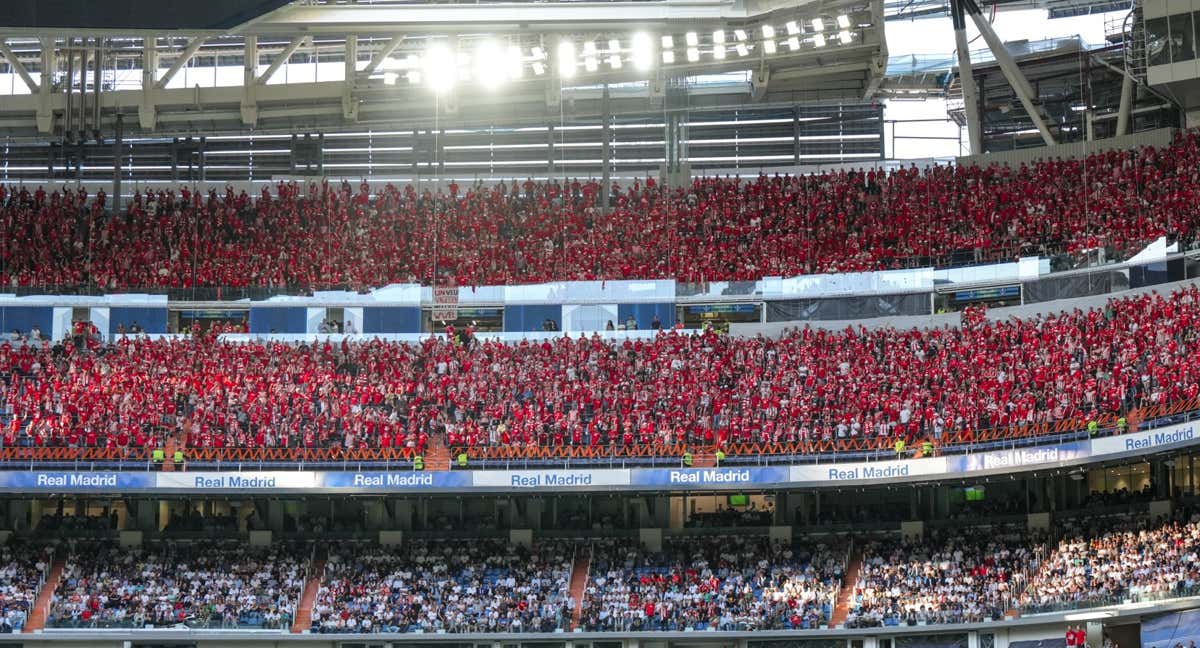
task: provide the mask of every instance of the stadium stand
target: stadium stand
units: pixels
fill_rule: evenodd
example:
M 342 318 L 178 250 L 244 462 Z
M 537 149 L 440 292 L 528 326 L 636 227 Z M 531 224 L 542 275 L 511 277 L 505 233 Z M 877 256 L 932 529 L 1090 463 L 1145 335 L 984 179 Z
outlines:
M 1001 322 L 969 321 L 956 328 L 901 331 L 896 329 L 792 330 L 779 339 L 664 333 L 649 341 L 619 342 L 564 337 L 536 343 L 426 341 L 416 344 L 377 341 L 306 344 L 216 342 L 211 338 L 123 341 L 91 350 L 44 344 L 0 344 L 0 364 L 7 379 L 0 386 L 0 402 L 7 417 L 0 457 L 7 459 L 145 459 L 169 437 L 183 439 L 193 466 L 232 461 L 406 460 L 424 451 L 433 437 L 471 458 L 473 468 L 520 459 L 553 462 L 568 458 L 675 464 L 689 447 L 722 448 L 731 463 L 755 457 L 884 451 L 903 439 L 911 449 L 927 439 L 942 450 L 960 444 L 1039 437 L 1094 428 L 1110 430 L 1125 416 L 1127 429 L 1152 416 L 1194 409 L 1200 386 L 1200 364 L 1195 323 L 1200 319 L 1200 289 L 1193 286 L 1166 295 L 1146 294 L 1111 300 L 1103 308 Z
M 53 287 L 57 291 L 208 286 L 363 289 L 401 282 L 430 282 L 436 273 L 453 277 L 461 285 L 497 285 L 565 280 L 674 278 L 684 283 L 967 263 L 1108 248 L 1112 257 L 1130 253 L 1146 242 L 1168 234 L 1190 245 L 1197 225 L 1197 184 L 1190 170 L 1200 159 L 1199 136 L 1193 130 L 1168 147 L 1093 154 L 1084 160 L 1049 160 L 1022 167 L 935 166 L 924 170 L 833 172 L 808 176 L 762 177 L 755 181 L 697 177 L 689 189 L 666 189 L 650 179 L 623 188 L 613 185 L 611 212 L 598 209 L 599 187 L 597 181 L 536 183 L 531 180 L 434 192 L 390 185 L 372 192 L 365 182 L 356 189 L 349 183 L 304 187 L 282 181 L 255 200 L 246 194 L 165 190 L 137 195 L 122 214 L 108 215 L 101 199 L 89 201 L 87 191 L 0 190 L 5 241 L 0 285 Z M 426 232 L 439 231 L 438 249 L 427 244 Z
M 1166 520 L 1127 514 L 1117 518 L 1065 517 L 1060 541 L 1016 526 L 964 526 L 915 541 L 901 541 L 893 534 L 866 541 L 861 570 L 853 583 L 843 583 L 849 549 L 848 537 L 796 538 L 789 543 L 757 535 L 683 535 L 664 538 L 661 551 L 651 551 L 637 541 L 607 537 L 542 541 L 526 548 L 497 538 L 415 539 L 395 548 L 360 542 L 339 545 L 327 561 L 312 608 L 313 633 L 403 633 L 552 632 L 570 629 L 575 604 L 567 594 L 574 554 L 587 550 L 592 556 L 577 629 L 594 632 L 815 629 L 828 626 L 836 597 L 845 585 L 851 593 L 845 627 L 858 628 L 969 623 L 1040 612 L 1191 596 L 1200 585 L 1196 545 L 1200 536 L 1200 518 L 1184 507 Z M 68 565 L 54 595 L 48 628 L 113 628 L 185 626 L 193 628 L 288 628 L 299 600 L 308 548 L 288 544 L 254 549 L 234 542 L 170 543 L 138 548 L 82 542 L 58 546 Z M 2 597 L 5 627 L 19 629 L 52 556 L 52 545 L 13 544 L 5 548 Z
M 0 633 L 20 632 L 24 626 L 33 605 L 37 597 L 38 589 L 45 577 L 50 564 L 50 554 L 31 544 L 18 541 L 11 541 L 0 548 Z
M 54 598 L 46 627 L 133 627 L 187 625 L 192 627 L 233 628 L 289 628 L 300 593 L 305 552 L 281 546 L 268 549 L 249 547 L 236 542 L 218 543 L 172 543 L 143 548 L 85 544 L 71 548 L 65 571 Z
M 1027 569 L 1037 568 L 1027 535 L 1019 529 L 994 532 L 981 539 L 975 530 L 959 531 L 945 538 L 931 537 L 912 542 L 888 541 L 872 543 L 865 552 L 863 566 L 856 584 L 847 624 L 850 628 L 923 623 L 957 623 L 1001 619 L 1004 613 L 1015 606 L 1017 596 L 1023 591 Z
M 756 538 L 716 536 L 665 540 L 662 552 L 650 552 L 636 544 L 602 540 L 594 545 L 592 577 L 587 589 L 581 617 L 581 628 L 591 631 L 813 629 L 827 624 L 845 566 L 846 550 L 818 544 L 807 548 Z
M 339 633 L 401 632 L 549 632 L 567 627 L 573 607 L 565 595 L 572 562 L 571 544 L 553 541 L 530 548 L 510 545 L 507 541 L 479 539 L 456 541 L 412 542 L 401 548 L 367 548 L 330 557 L 326 564 L 325 584 L 319 590 L 313 610 L 313 631 Z

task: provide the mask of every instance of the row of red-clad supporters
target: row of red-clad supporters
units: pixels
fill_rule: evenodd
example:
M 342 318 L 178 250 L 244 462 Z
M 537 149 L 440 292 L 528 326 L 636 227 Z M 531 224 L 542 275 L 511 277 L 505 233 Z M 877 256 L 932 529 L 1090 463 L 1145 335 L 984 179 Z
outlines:
M 1193 400 L 1200 392 L 1200 289 L 1194 286 L 1165 295 L 1151 293 L 1111 300 L 1101 309 L 932 329 L 848 328 L 839 332 L 800 327 L 777 338 L 662 332 L 652 340 L 624 341 L 564 337 L 537 342 L 461 344 L 433 339 L 411 344 L 376 340 L 297 344 L 277 342 L 225 343 L 206 336 L 185 339 L 131 340 L 81 349 L 42 344 L 0 344 L 0 412 L 8 417 L 0 439 L 2 446 L 144 448 L 162 445 L 165 434 L 179 432 L 190 448 L 405 448 L 421 453 L 436 434 L 452 446 L 662 446 L 678 443 L 724 447 L 739 442 L 863 442 L 886 449 L 897 439 L 945 444 L 972 440 L 984 429 L 1061 421 L 1084 422 L 1139 407 Z
M 846 627 L 859 628 L 970 623 L 1023 614 L 1194 596 L 1200 589 L 1200 517 L 1184 509 L 1163 520 L 1132 516 L 1063 519 L 1057 542 L 1020 526 L 971 527 L 915 540 L 863 537 L 862 568 L 855 583 L 845 583 L 849 539 L 837 536 L 781 542 L 762 535 L 665 537 L 655 550 L 626 539 L 541 540 L 525 547 L 497 539 L 407 539 L 400 547 L 351 542 L 332 547 L 312 608 L 312 631 L 326 633 L 417 632 L 436 633 L 597 631 L 602 632 L 712 630 L 817 629 L 829 625 L 840 593 L 849 585 Z M 54 554 L 65 561 L 65 571 L 52 599 L 47 627 L 291 627 L 303 582 L 309 546 L 250 547 L 234 542 L 168 542 L 141 548 L 92 543 L 49 546 L 14 540 L 0 552 L 0 629 L 20 629 Z M 591 555 L 582 601 L 572 600 L 569 588 L 574 555 Z M 1073 628 L 1071 647 L 1088 645 L 1081 628 Z
M 1189 130 L 1168 147 L 1096 153 L 1082 160 L 1050 160 L 1018 167 L 936 166 L 926 169 L 840 171 L 804 176 L 765 176 L 751 180 L 698 176 L 688 188 L 666 188 L 650 179 L 612 188 L 613 210 L 601 210 L 597 181 L 527 181 L 419 191 L 411 186 L 353 187 L 349 182 L 305 186 L 281 181 L 256 198 L 234 191 L 202 193 L 185 188 L 137 194 L 119 214 L 106 213 L 103 192 L 90 202 L 86 189 L 53 191 L 0 187 L 0 286 L 91 286 L 111 290 L 144 287 L 247 286 L 368 289 L 393 283 L 434 280 L 435 274 L 454 277 L 460 285 L 490 285 L 569 280 L 674 278 L 689 282 L 877 270 L 931 262 L 1011 260 L 1019 256 L 1082 252 L 1102 247 L 1121 255 L 1165 234 L 1193 241 L 1200 202 L 1200 136 Z

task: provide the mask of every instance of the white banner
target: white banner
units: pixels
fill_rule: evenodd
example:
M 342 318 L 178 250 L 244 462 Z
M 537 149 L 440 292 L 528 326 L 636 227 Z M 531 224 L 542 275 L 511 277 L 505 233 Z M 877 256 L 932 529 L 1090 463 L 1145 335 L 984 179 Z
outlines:
M 947 460 L 944 456 L 918 459 L 834 464 L 791 466 L 790 481 L 799 483 L 814 482 L 887 482 L 912 477 L 942 474 L 947 472 Z
M 458 300 L 459 288 L 456 286 L 435 286 L 432 290 L 433 292 L 434 304 L 432 311 L 432 319 L 434 322 L 451 321 L 456 320 L 458 316 Z
M 630 469 L 568 470 L 546 469 L 542 470 L 510 471 L 474 471 L 473 476 L 473 487 L 501 487 L 509 489 L 524 489 L 603 486 L 630 486 Z
M 1194 424 L 1190 423 L 1112 437 L 1096 438 L 1091 441 L 1092 456 L 1116 453 L 1148 451 L 1157 448 L 1190 443 L 1195 441 L 1196 437 Z
M 294 472 L 272 471 L 270 472 L 164 472 L 157 475 L 157 487 L 163 489 L 185 489 L 198 491 L 211 490 L 252 491 L 256 490 L 311 489 L 318 485 L 318 472 Z

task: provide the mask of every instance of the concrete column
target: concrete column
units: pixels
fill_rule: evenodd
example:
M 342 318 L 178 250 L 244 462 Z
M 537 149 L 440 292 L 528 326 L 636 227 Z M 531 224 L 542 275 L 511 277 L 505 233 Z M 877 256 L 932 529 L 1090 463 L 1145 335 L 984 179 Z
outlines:
M 36 116 L 37 128 L 40 133 L 49 133 L 53 131 L 54 121 L 54 115 L 52 102 L 53 92 L 53 74 L 57 67 L 56 46 L 57 42 L 55 38 L 49 37 L 40 39 L 41 51 L 41 72 L 37 91 L 38 101 Z
M 267 501 L 267 509 L 268 513 L 266 522 L 268 529 L 282 533 L 283 529 L 284 508 L 282 500 L 272 499 Z
M 601 160 L 602 166 L 601 192 L 602 202 L 602 213 L 607 214 L 609 210 L 609 204 L 611 181 L 611 130 L 610 97 L 608 85 L 604 84 L 601 102 L 602 136 Z
M 545 505 L 544 500 L 536 499 L 529 499 L 526 504 L 526 523 L 529 528 L 539 530 L 542 528 L 542 515 Z
M 1128 133 L 1131 113 L 1134 90 L 1134 80 L 1131 74 L 1126 72 L 1123 78 L 1119 106 L 1115 136 L 1121 136 Z
M 139 124 L 143 130 L 153 130 L 156 123 L 156 113 L 155 96 L 157 80 L 158 60 L 156 47 L 157 37 L 150 36 L 143 38 L 142 98 L 138 108 Z
M 776 495 L 775 500 L 775 507 L 773 524 L 780 525 L 788 525 L 792 524 L 792 515 L 789 494 L 785 492 L 781 492 Z
M 357 104 L 354 100 L 353 95 L 357 72 L 357 35 L 350 34 L 345 37 L 344 64 L 344 75 L 342 99 L 343 117 L 347 120 L 357 120 Z
M 129 512 L 133 518 L 132 524 L 135 529 L 152 532 L 157 532 L 165 523 L 166 519 L 161 516 L 165 514 L 162 504 L 147 500 L 134 500 L 130 502 L 135 508 Z
M 8 503 L 6 528 L 15 531 L 22 531 L 31 527 L 31 515 L 32 505 L 30 500 L 13 500 Z
M 394 508 L 396 512 L 396 528 L 403 530 L 413 530 L 413 504 L 412 500 L 404 499 L 397 499 L 394 504 Z
M 257 99 L 257 67 L 258 63 L 257 36 L 251 35 L 245 37 L 244 47 L 243 84 L 243 92 L 240 105 L 241 120 L 244 125 L 251 126 L 256 125 L 258 112 Z
M 1013 88 L 1015 93 L 1047 146 L 1056 144 L 1038 107 L 1033 102 L 1035 98 L 1033 89 L 988 21 L 983 17 L 978 5 L 972 0 L 962 0 L 965 9 L 977 27 L 993 54 L 1002 72 Z
M 970 155 L 978 155 L 983 153 L 978 97 L 969 51 L 969 46 L 966 35 L 964 11 L 960 0 L 950 0 L 952 19 L 955 34 L 955 38 L 959 68 L 960 85 L 962 89 L 969 141 Z

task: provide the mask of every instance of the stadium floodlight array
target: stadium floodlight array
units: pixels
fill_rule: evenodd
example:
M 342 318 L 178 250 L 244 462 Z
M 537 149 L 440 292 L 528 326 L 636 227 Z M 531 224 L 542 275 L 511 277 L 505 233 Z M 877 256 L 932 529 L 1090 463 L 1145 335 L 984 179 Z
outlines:
M 777 25 L 768 23 L 717 28 L 708 33 L 691 30 L 681 33 L 654 34 L 639 30 L 626 36 L 610 34 L 603 38 L 566 36 L 552 42 L 523 43 L 516 39 L 505 42 L 491 37 L 458 40 L 457 45 L 444 38 L 427 39 L 422 50 L 385 59 L 379 70 L 386 84 L 394 84 L 402 77 L 412 85 L 424 84 L 438 94 L 447 93 L 457 85 L 473 82 L 486 90 L 495 90 L 505 83 L 520 80 L 528 73 L 540 78 L 553 70 L 561 80 L 574 80 L 582 75 L 609 74 L 631 67 L 639 73 L 651 72 L 658 66 L 665 70 L 685 62 L 690 69 L 707 61 L 720 65 L 728 65 L 727 61 L 794 54 L 805 49 L 823 48 L 832 44 L 848 45 L 858 38 L 860 26 L 850 14 L 791 19 Z

